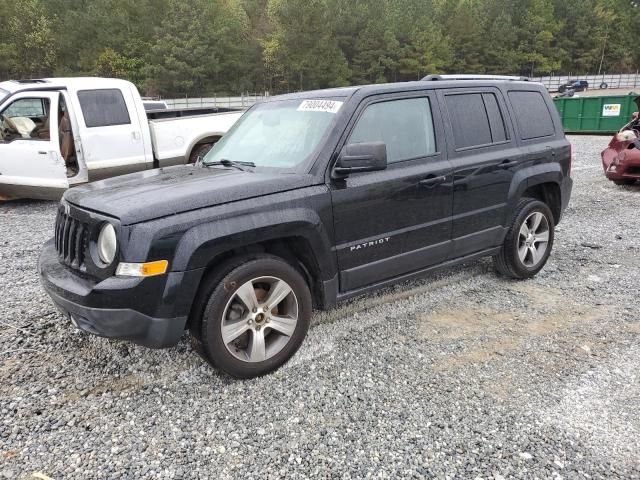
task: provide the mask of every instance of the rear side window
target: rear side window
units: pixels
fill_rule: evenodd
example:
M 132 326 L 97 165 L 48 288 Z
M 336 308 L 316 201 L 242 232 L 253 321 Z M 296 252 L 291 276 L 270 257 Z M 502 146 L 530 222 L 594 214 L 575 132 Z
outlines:
M 517 122 L 519 126 L 522 140 L 526 140 L 554 135 L 555 131 L 553 121 L 543 95 L 537 91 L 510 91 L 508 94 L 517 118 Z
M 101 90 L 87 90 L 78 92 L 78 96 L 86 126 L 90 128 L 97 127 L 121 125 L 130 124 L 131 122 L 124 98 L 121 91 L 117 89 L 103 89 Z
M 453 128 L 453 133 L 456 150 L 490 145 L 503 142 L 508 140 L 508 134 L 505 126 L 504 119 L 495 94 L 491 93 L 471 93 L 469 94 L 452 94 L 446 95 L 446 105 L 450 115 Z
M 435 140 L 433 119 L 431 113 L 429 98 L 414 98 L 382 102 L 373 104 L 367 107 L 359 119 L 347 143 L 352 144 L 379 141 L 385 142 L 387 149 L 387 161 L 391 163 L 423 157 L 434 154 L 437 150 Z

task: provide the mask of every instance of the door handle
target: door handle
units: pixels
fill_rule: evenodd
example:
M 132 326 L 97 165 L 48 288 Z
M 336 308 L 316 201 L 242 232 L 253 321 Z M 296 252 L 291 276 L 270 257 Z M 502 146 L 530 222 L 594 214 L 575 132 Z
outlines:
M 38 151 L 38 154 L 41 155 L 47 155 L 48 152 L 44 151 Z
M 517 165 L 519 162 L 515 160 L 506 160 L 504 161 L 498 165 L 498 168 L 503 169 L 507 169 Z
M 433 176 L 429 176 L 422 180 L 418 182 L 420 186 L 426 187 L 430 187 L 435 186 L 441 184 L 445 182 L 447 177 L 445 176 L 435 176 L 431 175 Z

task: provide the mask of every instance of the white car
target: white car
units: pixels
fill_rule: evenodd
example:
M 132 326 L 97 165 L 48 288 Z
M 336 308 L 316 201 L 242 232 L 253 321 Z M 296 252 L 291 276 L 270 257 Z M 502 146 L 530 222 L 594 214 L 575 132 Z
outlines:
M 52 78 L 36 80 L 0 82 L 0 199 L 19 198 L 57 199 L 69 187 L 100 179 L 137 171 L 192 162 L 205 153 L 242 115 L 243 111 L 220 108 L 203 108 L 146 112 L 140 94 L 132 83 L 123 80 L 102 78 Z

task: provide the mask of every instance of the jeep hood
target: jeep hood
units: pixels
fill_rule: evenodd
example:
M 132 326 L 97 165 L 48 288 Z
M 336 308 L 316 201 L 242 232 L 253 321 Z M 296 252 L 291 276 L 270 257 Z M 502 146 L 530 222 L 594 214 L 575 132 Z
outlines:
M 141 222 L 198 209 L 309 186 L 313 184 L 313 176 L 305 174 L 272 173 L 241 171 L 236 169 L 187 165 L 152 170 L 111 178 L 68 190 L 63 197 L 66 201 L 79 207 L 116 217 L 125 225 Z

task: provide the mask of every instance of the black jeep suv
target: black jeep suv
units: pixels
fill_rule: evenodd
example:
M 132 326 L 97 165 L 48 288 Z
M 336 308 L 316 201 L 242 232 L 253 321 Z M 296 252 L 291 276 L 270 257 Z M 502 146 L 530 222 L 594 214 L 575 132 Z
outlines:
M 308 329 L 313 308 L 330 308 L 337 302 L 442 267 L 485 256 L 493 256 L 498 272 L 520 280 L 534 275 L 545 265 L 553 246 L 554 230 L 571 195 L 571 150 L 552 102 L 543 85 L 512 79 L 461 79 L 436 77 L 417 82 L 332 89 L 275 97 L 251 108 L 198 164 L 147 171 L 102 181 L 67 191 L 60 205 L 53 239 L 45 244 L 38 264 L 43 284 L 52 299 L 79 329 L 102 336 L 127 340 L 154 348 L 176 345 L 186 328 L 198 340 L 212 364 L 231 375 L 246 378 L 266 373 L 285 363 L 301 345 Z

